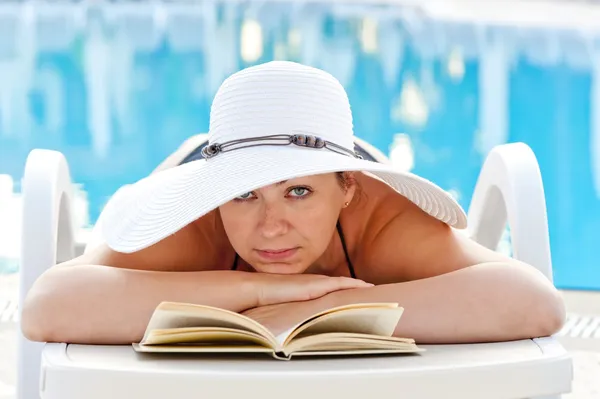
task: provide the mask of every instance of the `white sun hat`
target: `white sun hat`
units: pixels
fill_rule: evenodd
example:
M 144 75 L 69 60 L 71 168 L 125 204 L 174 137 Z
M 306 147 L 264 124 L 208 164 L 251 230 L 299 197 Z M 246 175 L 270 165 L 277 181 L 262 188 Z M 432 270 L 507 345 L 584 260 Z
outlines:
M 355 139 L 350 105 L 344 88 L 333 76 L 319 69 L 287 61 L 275 61 L 244 69 L 227 78 L 216 93 L 211 109 L 208 145 L 203 150 L 204 158 L 187 163 L 150 175 L 131 185 L 120 195 L 109 202 L 103 212 L 103 235 L 107 245 L 115 251 L 127 253 L 135 252 L 158 242 L 218 207 L 240 195 L 277 182 L 303 176 L 344 171 L 360 171 L 369 173 L 385 182 L 430 215 L 455 228 L 465 228 L 467 219 L 463 209 L 448 193 L 432 183 L 414 174 L 394 169 L 392 165 L 363 160 L 355 151 Z

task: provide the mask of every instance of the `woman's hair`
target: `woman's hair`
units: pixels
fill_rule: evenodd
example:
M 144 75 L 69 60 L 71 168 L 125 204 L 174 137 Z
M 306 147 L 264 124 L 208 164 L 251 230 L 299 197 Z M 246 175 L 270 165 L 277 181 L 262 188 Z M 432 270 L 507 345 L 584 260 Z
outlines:
M 336 172 L 336 176 L 339 184 L 344 191 L 348 189 L 350 186 L 355 185 L 356 189 L 354 196 L 357 201 L 361 199 L 363 193 L 360 186 L 357 181 L 354 177 L 353 173 L 349 172 Z
M 336 176 L 340 185 L 343 190 L 345 190 L 350 186 L 353 184 L 357 184 L 354 178 L 352 177 L 350 173 L 346 172 L 338 172 L 337 171 Z

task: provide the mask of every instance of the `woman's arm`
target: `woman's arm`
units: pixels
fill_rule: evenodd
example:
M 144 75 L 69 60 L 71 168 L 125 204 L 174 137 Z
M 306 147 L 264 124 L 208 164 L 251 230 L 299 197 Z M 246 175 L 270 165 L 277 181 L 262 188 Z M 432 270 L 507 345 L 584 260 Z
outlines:
M 481 246 L 461 233 L 427 215 L 410 203 L 404 211 L 392 219 L 367 243 L 359 264 L 365 267 L 358 271 L 358 276 L 379 284 L 377 287 L 330 295 L 331 302 L 338 304 L 361 301 L 388 301 L 397 302 L 406 309 L 397 331 L 399 335 L 415 337 L 423 342 L 463 342 L 507 340 L 550 335 L 561 327 L 565 318 L 564 304 L 558 291 L 543 274 L 531 266 Z
M 98 265 L 56 266 L 49 270 L 36 281 L 26 299 L 22 315 L 22 330 L 27 338 L 33 341 L 105 344 L 127 344 L 139 341 L 156 306 L 163 301 L 179 301 L 220 307 L 237 312 L 258 305 L 257 291 L 252 273 L 233 271 L 167 272 L 127 269 Z
M 50 268 L 34 283 L 27 295 L 22 314 L 21 322 L 23 333 L 30 339 L 34 341 L 107 344 L 135 342 L 142 337 L 152 312 L 161 301 L 180 301 L 221 307 L 234 311 L 240 311 L 257 305 L 257 293 L 249 273 L 225 270 L 217 271 L 206 271 L 226 268 L 225 264 L 232 264 L 233 253 L 226 243 L 219 243 L 201 232 L 210 230 L 199 228 L 195 222 L 151 246 L 135 253 L 119 253 L 102 244 L 77 258 Z M 215 214 L 211 213 L 198 223 L 214 223 Z
M 373 287 L 331 293 L 315 301 L 323 309 L 346 304 L 362 302 L 398 302 L 405 310 L 395 332 L 397 336 L 414 338 L 420 343 L 456 343 L 506 341 L 552 335 L 560 329 L 564 322 L 565 314 L 564 306 L 559 294 L 543 275 L 530 267 L 514 263 L 492 262 L 475 265 L 433 277 L 400 283 L 385 284 Z
M 404 313 L 395 331 L 396 336 L 414 338 L 419 343 L 465 343 L 505 341 L 548 336 L 558 331 L 564 322 L 564 306 L 559 294 L 542 274 L 528 266 L 511 263 L 491 262 L 476 265 L 433 277 L 408 282 L 383 284 L 373 287 L 334 292 L 311 301 L 286 303 L 257 307 L 243 313 L 258 321 L 277 334 L 287 330 L 298 323 L 316 313 L 347 304 L 371 302 L 392 302 L 404 307 Z
M 77 258 L 51 268 L 38 279 L 27 294 L 21 318 L 21 328 L 28 338 L 34 341 L 108 344 L 137 342 L 142 336 L 146 325 L 155 307 L 162 301 L 180 301 L 218 306 L 234 311 L 239 311 L 257 305 L 257 293 L 247 273 L 231 271 L 204 271 L 216 266 L 215 258 L 222 262 L 232 262 L 233 258 L 229 259 L 227 248 L 215 245 L 211 238 L 202 232 L 210 229 L 197 228 L 196 223 L 192 223 L 153 246 L 132 254 L 117 253 L 103 244 Z M 163 161 L 152 173 L 156 173 L 176 166 L 192 151 L 206 139 L 204 135 L 197 135 L 188 139 L 172 154 Z M 216 225 L 213 212 L 202 219 L 204 224 Z M 222 295 L 232 291 L 235 295 Z
M 64 265 L 51 268 L 35 282 L 26 299 L 22 314 L 21 327 L 25 336 L 33 341 L 97 344 L 127 344 L 140 341 L 154 309 L 162 300 L 207 305 L 239 312 L 252 308 L 282 303 L 314 300 L 334 291 L 372 286 L 359 280 L 342 277 L 330 277 L 318 275 L 276 275 L 236 271 L 198 271 L 192 272 L 139 270 L 97 265 Z
M 210 254 L 217 247 L 203 242 L 202 237 L 193 234 L 193 229 L 187 227 L 153 246 L 131 254 L 117 253 L 102 245 L 78 258 L 47 270 L 34 284 L 27 295 L 22 314 L 21 327 L 26 337 L 34 341 L 100 344 L 127 344 L 139 341 L 156 306 L 163 301 L 175 301 L 213 306 L 239 312 L 250 308 L 284 302 L 309 301 L 336 290 L 371 286 L 356 279 L 310 275 L 270 275 L 240 271 L 222 270 L 224 265 L 218 266 L 219 261 L 231 264 L 226 255 Z

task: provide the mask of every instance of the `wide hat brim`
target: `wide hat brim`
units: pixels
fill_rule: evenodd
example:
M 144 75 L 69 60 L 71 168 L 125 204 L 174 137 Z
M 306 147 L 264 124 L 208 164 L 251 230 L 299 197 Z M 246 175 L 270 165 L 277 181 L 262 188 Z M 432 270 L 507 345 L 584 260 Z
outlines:
M 153 245 L 206 214 L 238 196 L 265 186 L 297 177 L 341 171 L 357 171 L 368 172 L 386 183 L 431 216 L 455 228 L 466 228 L 467 217 L 460 205 L 445 191 L 433 183 L 414 174 L 397 170 L 390 165 L 355 158 L 326 150 L 271 146 L 262 146 L 223 153 L 213 158 L 194 161 L 151 175 L 131 185 L 120 195 L 109 202 L 103 212 L 102 235 L 108 246 L 118 252 L 131 253 Z

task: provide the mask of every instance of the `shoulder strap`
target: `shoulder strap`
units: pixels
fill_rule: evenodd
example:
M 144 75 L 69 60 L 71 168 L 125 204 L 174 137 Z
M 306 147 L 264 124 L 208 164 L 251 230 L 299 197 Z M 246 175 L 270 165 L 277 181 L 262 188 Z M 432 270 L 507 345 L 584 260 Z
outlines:
M 345 256 L 348 266 L 350 274 L 352 278 L 356 278 L 356 274 L 348 253 L 344 235 L 339 220 L 338 221 L 336 225 L 336 226 L 341 242 L 344 252 Z

